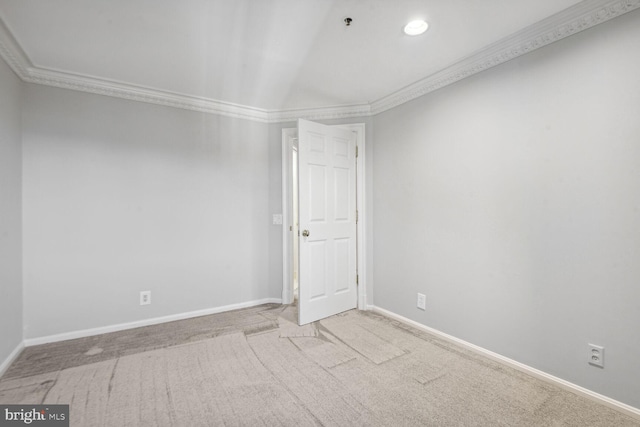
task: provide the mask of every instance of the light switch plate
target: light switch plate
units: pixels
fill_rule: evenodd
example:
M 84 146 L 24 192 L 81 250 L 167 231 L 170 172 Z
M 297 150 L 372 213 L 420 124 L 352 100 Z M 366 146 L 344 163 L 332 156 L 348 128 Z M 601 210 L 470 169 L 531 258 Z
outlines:
M 281 214 L 273 214 L 272 223 L 274 225 L 282 225 L 283 223 L 283 215 Z
M 422 310 L 426 310 L 426 295 L 419 293 L 417 295 L 417 308 L 418 308 Z

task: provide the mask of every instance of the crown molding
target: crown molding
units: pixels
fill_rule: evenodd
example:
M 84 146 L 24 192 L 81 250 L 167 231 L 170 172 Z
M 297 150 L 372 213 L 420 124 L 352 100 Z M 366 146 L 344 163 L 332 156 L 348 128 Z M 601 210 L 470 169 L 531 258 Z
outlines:
M 371 116 L 371 108 L 370 104 L 362 104 L 358 105 L 337 106 L 316 108 L 302 109 L 275 110 L 269 112 L 269 123 L 275 123 L 288 122 L 295 121 L 300 118 L 308 120 L 325 120 L 364 117 Z
M 387 96 L 375 101 L 371 105 L 372 116 L 378 114 L 463 79 L 506 62 L 550 44 L 634 10 L 640 8 L 640 0 L 586 0 L 498 41 L 428 77 Z
M 389 95 L 372 102 L 353 105 L 299 109 L 269 110 L 177 93 L 105 79 L 53 70 L 35 66 L 29 58 L 4 22 L 0 18 L 0 55 L 20 78 L 26 82 L 97 94 L 141 102 L 267 123 L 291 122 L 300 118 L 314 120 L 341 119 L 372 116 L 476 74 L 639 8 L 640 0 L 586 0 L 490 45 L 477 52 L 458 61 L 438 72 Z
M 262 122 L 267 122 L 269 117 L 267 110 L 177 93 L 114 81 L 40 68 L 32 68 L 28 70 L 28 75 L 22 79 L 26 82 L 91 93 L 159 105 L 225 116 Z
M 10 67 L 18 77 L 24 80 L 28 73 L 29 68 L 33 67 L 29 59 L 11 32 L 1 18 L 0 21 L 0 55 Z

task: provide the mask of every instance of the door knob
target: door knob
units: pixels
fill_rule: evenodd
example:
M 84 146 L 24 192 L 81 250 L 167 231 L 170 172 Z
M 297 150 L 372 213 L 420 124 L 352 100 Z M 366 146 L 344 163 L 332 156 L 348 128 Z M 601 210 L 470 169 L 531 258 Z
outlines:
M 310 235 L 309 230 L 303 230 L 302 234 L 304 237 L 308 237 Z

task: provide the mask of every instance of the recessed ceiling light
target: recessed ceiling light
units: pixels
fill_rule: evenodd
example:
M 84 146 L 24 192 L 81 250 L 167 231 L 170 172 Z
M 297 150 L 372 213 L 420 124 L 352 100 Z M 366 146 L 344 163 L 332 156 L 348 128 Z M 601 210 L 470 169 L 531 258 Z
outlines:
M 423 34 L 429 27 L 428 23 L 422 20 L 415 20 L 408 23 L 404 28 L 405 34 L 413 36 Z

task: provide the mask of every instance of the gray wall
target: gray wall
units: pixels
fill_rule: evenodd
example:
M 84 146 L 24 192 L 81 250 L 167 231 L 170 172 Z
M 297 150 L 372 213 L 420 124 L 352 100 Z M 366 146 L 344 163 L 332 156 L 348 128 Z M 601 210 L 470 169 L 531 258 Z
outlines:
M 22 236 L 21 187 L 22 166 L 21 155 L 21 101 L 22 83 L 5 62 L 0 58 L 0 227 L 0 364 L 2 364 L 15 348 L 22 342 L 23 334 L 22 259 Z
M 270 151 L 267 125 L 259 123 L 29 84 L 25 88 L 23 123 L 23 166 L 25 339 L 217 307 L 280 296 L 270 293 L 270 253 L 279 242 L 270 242 Z M 139 306 L 139 291 L 152 290 L 152 305 Z
M 640 11 L 627 15 L 374 117 L 374 163 L 375 305 L 631 405 L 640 408 L 640 338 L 640 100 L 640 56 L 636 54 L 640 39 Z M 587 342 L 606 347 L 605 370 L 588 366 Z M 416 309 L 416 294 L 421 291 L 427 295 L 427 311 Z
M 296 123 L 269 125 L 29 84 L 25 86 L 23 131 L 24 169 L 25 338 L 29 339 L 268 298 L 282 297 L 282 228 L 271 224 L 271 214 L 281 213 L 281 130 Z M 372 145 L 371 118 L 326 122 L 330 124 L 365 122 L 368 145 Z M 140 290 L 152 290 L 152 305 L 140 307 L 138 300 Z M 368 198 L 371 230 L 372 196 Z M 369 262 L 369 279 L 372 284 L 373 272 Z

